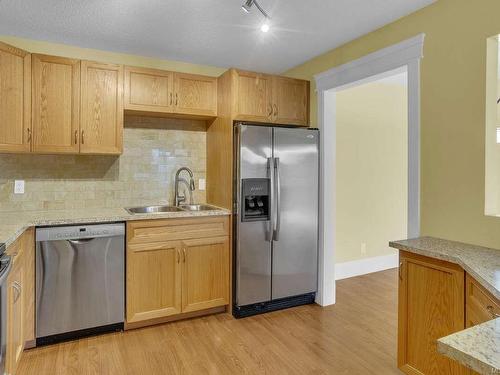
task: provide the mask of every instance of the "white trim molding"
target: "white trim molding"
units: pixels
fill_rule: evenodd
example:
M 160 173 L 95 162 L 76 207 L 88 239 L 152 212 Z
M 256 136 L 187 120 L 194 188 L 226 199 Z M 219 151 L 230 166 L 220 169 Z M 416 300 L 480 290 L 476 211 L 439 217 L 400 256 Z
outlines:
M 370 77 L 383 75 L 402 68 L 406 69 L 408 73 L 408 220 L 407 237 L 417 237 L 420 233 L 420 62 L 423 57 L 425 34 L 420 34 L 414 37 L 370 54 L 358 59 L 321 73 L 314 76 L 316 83 L 318 97 L 318 126 L 321 132 L 320 153 L 321 172 L 320 177 L 320 224 L 318 289 L 316 302 L 323 306 L 335 304 L 335 241 L 336 183 L 335 179 L 336 153 L 336 124 L 335 103 L 336 91 L 367 81 Z
M 339 263 L 335 265 L 335 280 L 339 280 L 362 275 L 386 270 L 396 268 L 399 266 L 399 257 L 397 253 L 392 254 L 362 259 L 354 261 Z

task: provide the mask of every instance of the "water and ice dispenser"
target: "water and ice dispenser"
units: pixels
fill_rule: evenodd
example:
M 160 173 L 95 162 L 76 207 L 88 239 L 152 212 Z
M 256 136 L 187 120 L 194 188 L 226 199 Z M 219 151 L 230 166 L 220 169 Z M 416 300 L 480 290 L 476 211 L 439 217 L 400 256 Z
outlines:
M 257 178 L 253 179 L 242 179 L 242 197 L 241 201 L 242 221 L 265 221 L 269 220 L 270 204 L 270 181 L 266 178 Z

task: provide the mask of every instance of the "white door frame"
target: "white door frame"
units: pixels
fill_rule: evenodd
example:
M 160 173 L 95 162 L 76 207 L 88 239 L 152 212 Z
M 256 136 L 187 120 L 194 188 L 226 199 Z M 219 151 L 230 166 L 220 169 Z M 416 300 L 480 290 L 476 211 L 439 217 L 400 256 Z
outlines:
M 353 61 L 321 73 L 314 76 L 316 83 L 318 99 L 318 126 L 320 130 L 320 162 L 321 166 L 320 181 L 320 235 L 318 289 L 316 301 L 319 305 L 326 306 L 335 303 L 335 256 L 336 184 L 335 177 L 336 155 L 336 137 L 335 92 L 346 86 L 406 66 L 408 74 L 408 226 L 407 231 L 408 237 L 418 237 L 420 233 L 420 61 L 423 57 L 423 49 L 425 34 L 420 34 L 412 38 L 380 50 Z

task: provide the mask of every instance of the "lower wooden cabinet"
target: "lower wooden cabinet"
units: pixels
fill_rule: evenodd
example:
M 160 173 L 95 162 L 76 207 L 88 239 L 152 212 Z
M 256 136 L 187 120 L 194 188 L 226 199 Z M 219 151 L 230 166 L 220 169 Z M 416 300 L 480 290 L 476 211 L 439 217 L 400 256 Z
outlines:
M 229 304 L 230 263 L 229 258 L 229 226 L 227 216 L 208 218 L 180 219 L 128 222 L 127 227 L 126 314 L 127 324 L 162 318 L 224 306 Z
M 172 241 L 170 242 L 161 242 L 154 244 L 129 245 L 127 251 L 127 289 L 126 315 L 128 323 L 164 317 L 181 313 L 181 284 L 180 241 Z
M 182 292 L 182 312 L 189 312 L 207 309 L 228 304 L 229 298 L 229 237 L 221 237 L 194 239 L 183 241 Z
M 401 251 L 400 256 L 399 301 L 398 358 L 398 367 L 407 374 L 423 374 L 427 375 L 468 374 L 469 370 L 457 363 L 437 353 L 437 339 L 461 330 L 465 329 L 464 302 L 464 284 L 465 274 L 462 268 L 457 265 Z
M 471 327 L 488 321 L 497 318 L 500 314 L 500 302 L 467 273 L 466 278 L 466 327 Z
M 7 336 L 6 359 L 6 373 L 11 374 L 15 373 L 26 343 L 30 344 L 35 337 L 34 324 L 35 326 L 35 316 L 34 305 L 35 301 L 34 290 L 34 274 L 35 270 L 34 255 L 34 230 L 31 228 L 24 233 L 18 240 L 7 249 L 7 253 L 12 257 L 13 266 L 7 280 L 8 289 L 7 302 Z

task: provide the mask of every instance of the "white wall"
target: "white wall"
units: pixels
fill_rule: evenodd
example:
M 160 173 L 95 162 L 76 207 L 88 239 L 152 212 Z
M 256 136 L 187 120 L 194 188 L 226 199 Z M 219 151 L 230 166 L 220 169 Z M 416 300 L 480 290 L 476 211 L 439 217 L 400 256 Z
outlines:
M 407 233 L 407 153 L 408 101 L 406 73 L 339 91 L 336 97 L 336 143 L 337 151 L 336 178 L 337 184 L 336 239 L 336 263 L 341 263 L 391 254 L 396 252 L 388 247 L 388 241 L 405 238 Z

